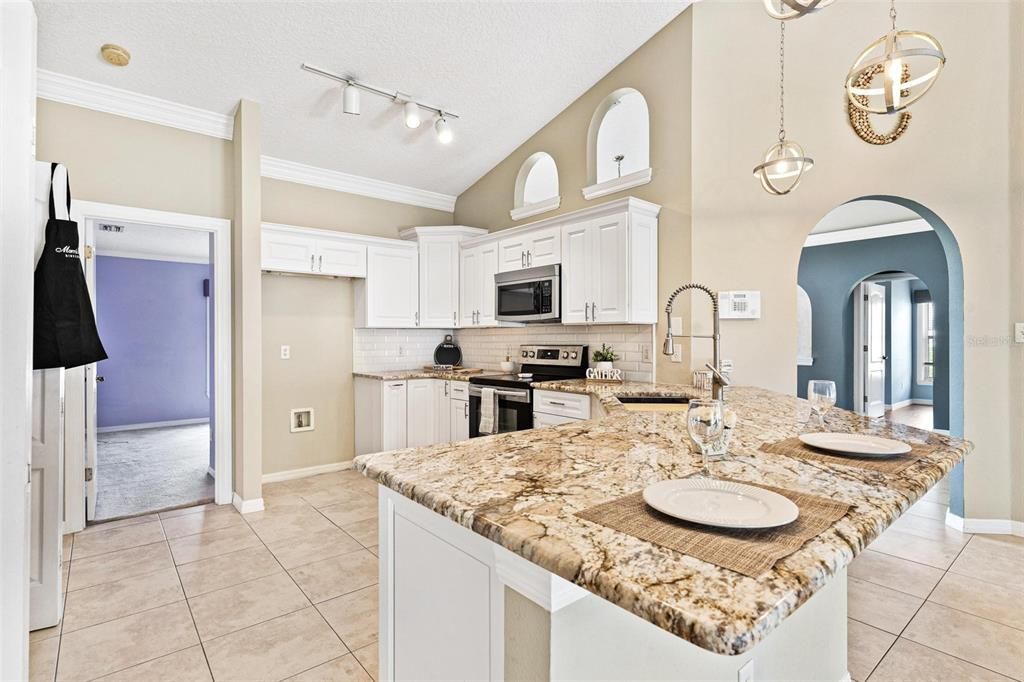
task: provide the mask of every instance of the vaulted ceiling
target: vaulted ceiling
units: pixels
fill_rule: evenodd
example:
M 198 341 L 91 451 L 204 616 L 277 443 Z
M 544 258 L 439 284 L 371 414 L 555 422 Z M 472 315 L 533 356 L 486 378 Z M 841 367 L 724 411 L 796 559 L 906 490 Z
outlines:
M 689 0 L 650 2 L 362 2 L 128 1 L 38 0 L 40 68 L 230 115 L 240 97 L 261 103 L 263 154 L 274 157 L 453 195 L 461 193 L 688 6 Z M 361 116 L 342 114 L 340 85 L 300 70 L 303 62 L 405 93 L 461 115 L 453 124 L 455 139 L 449 146 L 439 144 L 428 119 L 415 131 L 403 126 L 401 108 L 384 99 L 363 94 Z M 133 54 L 129 67 L 111 67 L 98 56 L 101 43 L 120 43 Z

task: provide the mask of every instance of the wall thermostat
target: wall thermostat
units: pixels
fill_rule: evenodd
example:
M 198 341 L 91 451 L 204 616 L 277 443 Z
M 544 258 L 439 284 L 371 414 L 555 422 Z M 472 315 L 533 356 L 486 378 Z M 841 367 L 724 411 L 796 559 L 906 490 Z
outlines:
M 718 293 L 720 317 L 722 319 L 761 319 L 761 291 L 722 291 Z

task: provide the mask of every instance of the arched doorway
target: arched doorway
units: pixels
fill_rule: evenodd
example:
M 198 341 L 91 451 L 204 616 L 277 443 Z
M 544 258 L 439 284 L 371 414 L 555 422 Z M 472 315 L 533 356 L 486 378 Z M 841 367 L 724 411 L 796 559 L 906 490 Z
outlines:
M 797 367 L 798 394 L 804 396 L 809 379 L 833 379 L 837 384 L 839 406 L 864 412 L 863 393 L 856 393 L 859 360 L 854 351 L 863 352 L 863 343 L 855 342 L 854 297 L 865 281 L 887 282 L 900 281 L 913 275 L 918 290 L 927 290 L 933 337 L 925 340 L 925 352 L 930 352 L 933 428 L 957 435 L 963 434 L 963 273 L 960 252 L 955 237 L 944 221 L 922 204 L 900 197 L 878 195 L 858 198 L 830 210 L 811 230 L 801 255 L 798 282 L 810 299 L 812 360 Z M 962 465 L 950 475 L 950 512 L 963 517 L 963 492 Z M 917 294 L 916 303 L 925 303 L 926 296 Z M 918 329 L 913 329 L 915 347 Z M 904 284 L 899 285 L 903 302 Z M 921 394 L 918 401 L 928 400 Z

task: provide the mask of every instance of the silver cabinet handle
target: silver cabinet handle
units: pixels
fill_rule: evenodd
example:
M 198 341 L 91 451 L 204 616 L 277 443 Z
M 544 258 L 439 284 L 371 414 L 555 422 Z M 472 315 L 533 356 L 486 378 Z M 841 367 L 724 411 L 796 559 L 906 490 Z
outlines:
M 404 384 L 402 383 L 394 383 L 396 384 L 391 384 L 391 387 L 399 388 L 404 386 Z
M 311 254 L 311 259 L 310 268 L 311 272 L 315 270 L 315 254 Z
M 564 406 L 567 405 L 563 402 L 551 400 L 548 401 L 551 405 Z
M 322 266 L 323 258 L 321 254 L 319 257 L 318 255 L 318 271 L 322 273 Z
M 591 320 L 596 322 L 596 302 L 591 302 Z
M 532 264 L 532 251 L 527 251 L 527 266 L 531 266 Z
M 585 304 L 585 321 L 589 321 L 589 302 L 588 302 L 586 303 Z
M 475 311 L 475 318 L 474 323 L 476 324 L 480 324 L 480 315 L 479 310 Z
M 457 325 L 457 312 L 453 311 L 453 325 Z
M 464 417 L 468 419 L 469 415 L 468 401 L 467 403 L 464 403 Z
M 445 380 L 444 385 L 444 393 L 445 397 L 449 397 L 449 382 Z
M 522 252 L 521 253 L 521 267 L 525 267 L 526 265 L 526 252 L 524 251 Z
M 419 311 L 415 311 L 415 325 L 418 326 L 420 325 L 420 316 Z

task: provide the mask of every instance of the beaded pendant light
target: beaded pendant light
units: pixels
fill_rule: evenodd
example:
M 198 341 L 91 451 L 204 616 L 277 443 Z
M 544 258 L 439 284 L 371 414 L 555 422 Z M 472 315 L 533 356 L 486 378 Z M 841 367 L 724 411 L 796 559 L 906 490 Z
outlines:
M 835 0 L 779 0 L 779 7 L 776 9 L 774 0 L 763 0 L 765 10 L 773 19 L 784 20 L 795 19 L 820 10 L 832 4 Z
M 763 162 L 754 167 L 753 173 L 760 181 L 764 189 L 771 194 L 780 196 L 788 194 L 797 188 L 804 174 L 813 167 L 813 159 L 806 156 L 801 146 L 797 143 L 786 139 L 784 116 L 784 71 L 785 55 L 784 51 L 785 23 L 780 20 L 779 75 L 779 88 L 780 96 L 778 141 L 767 150 Z
M 921 98 L 934 84 L 946 61 L 941 45 L 933 36 L 923 32 L 897 29 L 895 0 L 891 0 L 890 16 L 891 20 L 891 31 L 872 43 L 859 55 L 848 73 L 845 86 L 850 104 L 863 111 L 875 114 L 892 114 L 902 111 Z M 875 74 L 883 80 L 880 86 L 873 85 Z

